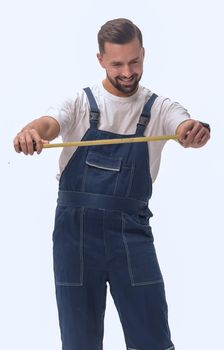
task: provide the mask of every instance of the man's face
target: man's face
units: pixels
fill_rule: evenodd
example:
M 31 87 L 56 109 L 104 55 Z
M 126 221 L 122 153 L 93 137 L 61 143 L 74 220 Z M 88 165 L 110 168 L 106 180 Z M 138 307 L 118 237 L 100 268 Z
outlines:
M 117 96 L 124 96 L 124 97 L 132 95 L 136 91 L 143 72 L 144 49 L 140 45 L 139 41 L 136 37 L 134 40 L 126 44 L 117 44 L 106 42 L 105 45 L 103 54 L 98 54 L 97 56 L 99 61 L 101 65 L 106 71 L 107 78 L 104 81 L 104 87 L 111 93 Z

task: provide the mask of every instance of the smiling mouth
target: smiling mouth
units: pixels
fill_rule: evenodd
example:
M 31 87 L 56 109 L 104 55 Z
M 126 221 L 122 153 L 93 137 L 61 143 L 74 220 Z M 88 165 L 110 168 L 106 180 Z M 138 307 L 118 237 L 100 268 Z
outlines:
M 129 78 L 118 78 L 118 80 L 124 84 L 128 84 L 127 85 L 132 83 L 134 80 L 134 76 L 133 76 Z

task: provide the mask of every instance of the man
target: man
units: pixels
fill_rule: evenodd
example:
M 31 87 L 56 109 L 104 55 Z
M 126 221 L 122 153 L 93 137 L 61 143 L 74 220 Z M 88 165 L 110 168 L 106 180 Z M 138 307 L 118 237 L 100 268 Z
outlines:
M 143 142 L 72 148 L 64 148 L 60 158 L 60 172 L 59 193 L 53 237 L 54 268 L 57 300 L 63 350 L 102 350 L 104 316 L 106 301 L 107 281 L 121 320 L 128 350 L 174 350 L 168 324 L 167 307 L 163 280 L 156 256 L 149 220 L 152 215 L 148 207 L 148 201 L 152 192 L 152 183 L 156 178 L 159 167 L 161 152 L 165 142 Z M 144 52 L 141 30 L 128 19 L 115 19 L 104 24 L 98 34 L 99 51 L 97 57 L 101 66 L 105 69 L 106 77 L 102 83 L 79 92 L 74 99 L 66 101 L 60 109 L 52 111 L 49 116 L 42 117 L 31 122 L 18 133 L 14 140 L 15 151 L 26 154 L 41 153 L 44 143 L 61 135 L 64 141 L 126 138 L 130 136 L 168 135 L 177 134 L 179 142 L 185 147 L 203 147 L 210 137 L 208 125 L 192 119 L 184 108 L 168 99 L 154 94 L 148 89 L 139 84 L 143 71 Z

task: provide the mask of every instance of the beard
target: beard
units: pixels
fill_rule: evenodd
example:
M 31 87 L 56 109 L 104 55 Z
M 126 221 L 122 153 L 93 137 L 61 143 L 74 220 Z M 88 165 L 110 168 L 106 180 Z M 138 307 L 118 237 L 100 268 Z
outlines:
M 131 80 L 121 76 L 119 76 L 113 79 L 107 74 L 107 78 L 113 86 L 115 88 L 121 92 L 129 95 L 134 93 L 137 89 L 142 76 L 143 75 L 138 76 L 137 74 L 133 74 L 131 77 Z

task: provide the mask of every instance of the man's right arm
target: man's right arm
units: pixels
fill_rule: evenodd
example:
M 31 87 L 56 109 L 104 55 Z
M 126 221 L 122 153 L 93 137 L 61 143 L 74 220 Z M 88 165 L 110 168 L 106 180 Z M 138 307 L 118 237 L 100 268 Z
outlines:
M 25 126 L 16 136 L 13 142 L 15 151 L 19 153 L 22 152 L 26 155 L 30 154 L 31 156 L 36 150 L 38 154 L 42 151 L 43 143 L 47 143 L 55 138 L 59 135 L 60 129 L 59 123 L 53 118 L 49 116 L 44 116 L 34 120 Z

